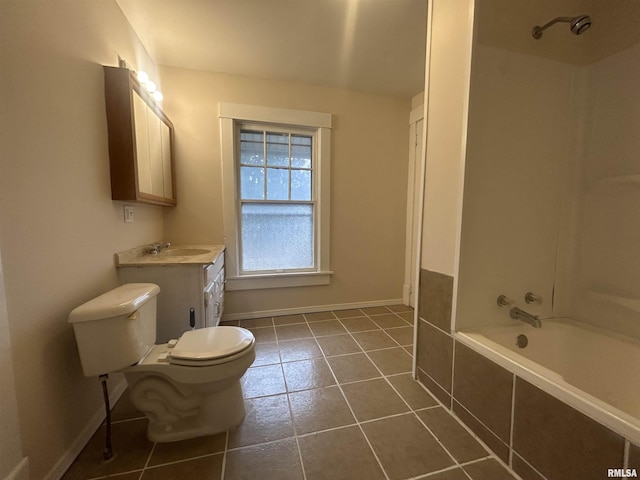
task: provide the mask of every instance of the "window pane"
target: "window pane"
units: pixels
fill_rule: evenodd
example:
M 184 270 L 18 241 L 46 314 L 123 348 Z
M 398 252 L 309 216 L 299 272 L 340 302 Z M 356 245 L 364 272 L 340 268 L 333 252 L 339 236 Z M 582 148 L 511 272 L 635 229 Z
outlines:
M 263 165 L 264 161 L 264 134 L 261 132 L 246 131 L 241 131 L 240 162 L 244 165 Z
M 311 180 L 312 178 L 310 170 L 291 170 L 291 200 L 311 201 Z
M 267 133 L 267 162 L 268 166 L 274 166 L 289 167 L 289 134 L 283 134 Z
M 267 200 L 289 200 L 289 170 L 283 169 L 267 168 Z
M 264 199 L 264 169 L 256 167 L 243 167 L 241 169 L 241 180 L 240 189 L 241 199 L 260 200 Z
M 292 135 L 291 140 L 292 145 L 291 150 L 291 163 L 293 168 L 311 168 L 312 164 L 311 158 L 311 137 L 305 136 Z
M 314 264 L 313 253 L 313 205 L 279 204 L 242 204 L 242 254 L 241 263 L 243 271 L 252 271 L 290 269 L 313 268 Z

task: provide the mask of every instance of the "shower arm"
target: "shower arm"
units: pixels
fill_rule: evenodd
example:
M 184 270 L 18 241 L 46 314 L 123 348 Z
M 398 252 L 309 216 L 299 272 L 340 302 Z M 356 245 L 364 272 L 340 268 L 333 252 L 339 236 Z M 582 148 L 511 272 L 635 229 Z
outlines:
M 545 24 L 541 26 L 535 27 L 542 31 L 555 24 L 555 23 L 562 22 L 569 23 L 574 19 L 571 17 L 556 17 L 550 21 Z
M 556 17 L 545 24 L 541 26 L 537 26 L 533 27 L 532 32 L 531 30 L 532 36 L 536 39 L 540 39 L 542 36 L 542 32 L 546 29 L 555 24 L 561 22 L 569 23 L 574 19 L 571 17 Z

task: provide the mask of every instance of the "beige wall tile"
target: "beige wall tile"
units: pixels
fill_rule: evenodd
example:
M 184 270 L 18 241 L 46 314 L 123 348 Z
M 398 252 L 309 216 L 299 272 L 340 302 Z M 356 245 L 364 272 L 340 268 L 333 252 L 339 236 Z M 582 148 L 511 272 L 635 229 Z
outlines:
M 453 340 L 451 336 L 434 327 L 429 323 L 423 320 L 419 320 L 418 329 L 417 365 L 429 375 L 442 389 L 451 394 L 451 379 L 453 356 Z

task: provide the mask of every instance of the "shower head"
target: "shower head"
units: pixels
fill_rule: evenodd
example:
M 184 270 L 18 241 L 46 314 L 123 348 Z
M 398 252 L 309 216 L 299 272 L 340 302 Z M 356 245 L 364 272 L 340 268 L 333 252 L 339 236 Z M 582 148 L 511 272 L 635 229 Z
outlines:
M 562 22 L 569 23 L 571 32 L 576 35 L 580 35 L 590 27 L 592 22 L 590 16 L 586 15 L 580 15 L 575 17 L 557 17 L 543 25 L 533 27 L 532 32 L 532 36 L 536 39 L 540 39 L 544 30 L 558 22 Z
M 590 16 L 586 15 L 581 15 L 573 18 L 570 22 L 570 27 L 572 34 L 579 35 L 583 33 L 591 26 L 591 20 Z

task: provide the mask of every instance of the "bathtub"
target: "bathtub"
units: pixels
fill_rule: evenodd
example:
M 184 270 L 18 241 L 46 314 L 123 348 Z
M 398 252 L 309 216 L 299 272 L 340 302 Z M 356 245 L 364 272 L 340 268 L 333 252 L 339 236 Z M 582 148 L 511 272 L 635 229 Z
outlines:
M 537 329 L 525 324 L 502 327 L 490 327 L 479 330 L 460 331 L 454 334 L 456 339 L 510 371 L 611 429 L 636 444 L 640 446 L 640 341 L 612 333 L 569 319 L 543 320 L 542 328 Z M 518 335 L 525 335 L 527 346 L 521 349 L 517 344 Z

